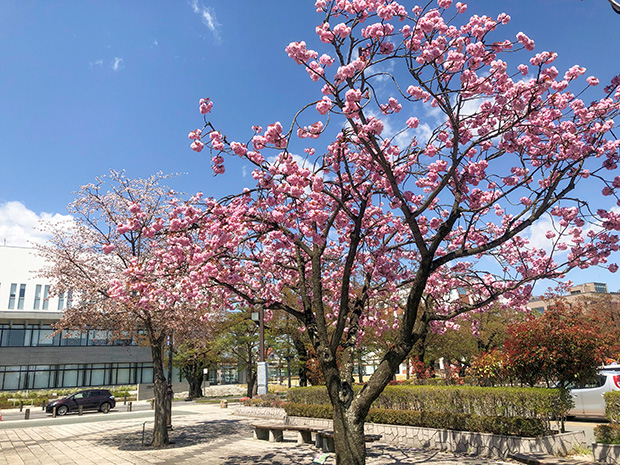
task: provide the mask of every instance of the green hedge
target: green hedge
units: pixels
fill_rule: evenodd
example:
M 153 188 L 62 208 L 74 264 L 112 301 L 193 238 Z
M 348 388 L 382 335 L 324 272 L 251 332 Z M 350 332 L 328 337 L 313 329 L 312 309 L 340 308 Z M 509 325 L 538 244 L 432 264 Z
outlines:
M 613 423 L 608 424 L 602 424 L 595 427 L 594 430 L 595 442 L 599 443 L 610 444 L 620 444 L 620 425 Z
M 479 415 L 448 412 L 442 412 L 398 410 L 371 408 L 366 418 L 366 422 L 443 429 L 489 433 L 514 436 L 533 437 L 549 434 L 548 425 L 543 419 L 535 418 L 484 416 Z M 284 406 L 287 415 L 332 419 L 332 405 L 316 405 L 289 403 Z
M 373 404 L 373 408 L 396 410 L 404 410 L 474 415 L 489 417 L 534 418 L 549 420 L 565 417 L 572 404 L 572 400 L 568 392 L 556 389 L 504 387 L 440 386 L 387 386 L 381 395 Z M 292 403 L 318 405 L 331 404 L 326 389 L 323 385 L 305 388 L 297 388 L 288 390 L 288 401 Z M 358 391 L 362 388 L 357 385 L 354 389 Z
M 605 405 L 606 403 L 605 412 L 605 416 L 612 422 L 617 424 L 620 423 L 620 391 L 612 391 L 604 393 Z

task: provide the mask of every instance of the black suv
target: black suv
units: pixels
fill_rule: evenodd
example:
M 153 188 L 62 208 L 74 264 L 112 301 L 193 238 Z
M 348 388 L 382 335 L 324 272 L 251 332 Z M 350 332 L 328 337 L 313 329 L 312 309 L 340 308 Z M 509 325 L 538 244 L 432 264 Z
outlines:
M 71 411 L 78 411 L 80 406 L 85 410 L 98 410 L 107 414 L 115 405 L 115 399 L 108 389 L 93 389 L 78 392 L 60 399 L 51 401 L 46 407 L 46 413 L 52 413 L 55 407 L 57 415 L 64 415 Z

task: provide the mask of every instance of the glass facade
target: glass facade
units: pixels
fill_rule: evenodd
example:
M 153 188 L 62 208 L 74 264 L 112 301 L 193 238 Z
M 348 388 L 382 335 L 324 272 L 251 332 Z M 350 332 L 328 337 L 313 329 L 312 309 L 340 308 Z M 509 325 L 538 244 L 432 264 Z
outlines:
M 86 331 L 63 331 L 53 336 L 54 330 L 48 325 L 0 324 L 0 347 L 25 347 L 48 346 L 119 346 L 136 345 L 135 341 L 130 338 L 119 340 L 113 340 L 107 337 L 107 332 L 94 330 Z
M 16 390 L 59 388 L 136 384 L 153 382 L 153 369 L 151 363 L 108 363 L 106 364 L 54 365 L 10 366 L 0 366 L 0 390 Z
M 211 384 L 237 384 L 239 381 L 239 375 L 237 366 L 220 366 L 216 368 L 210 368 L 208 372 L 208 379 Z

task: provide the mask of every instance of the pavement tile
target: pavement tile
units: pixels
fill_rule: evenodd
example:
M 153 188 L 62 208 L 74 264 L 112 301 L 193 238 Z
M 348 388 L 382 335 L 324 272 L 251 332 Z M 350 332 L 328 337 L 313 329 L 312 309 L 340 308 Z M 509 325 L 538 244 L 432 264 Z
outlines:
M 142 430 L 145 418 L 132 417 L 116 412 L 105 415 L 73 417 L 74 422 L 60 422 L 46 426 L 29 426 L 22 423 L 14 428 L 0 430 L 0 465 L 86 465 L 91 464 L 104 465 L 160 464 L 189 465 L 203 463 L 211 465 L 236 465 L 248 463 L 263 465 L 310 465 L 318 452 L 313 445 L 297 445 L 294 441 L 294 435 L 285 436 L 286 441 L 282 443 L 252 440 L 252 418 L 235 417 L 231 409 L 224 409 L 208 404 L 188 404 L 173 412 L 174 429 L 169 435 L 175 443 L 166 448 L 155 450 L 142 445 Z M 368 450 L 368 465 L 408 464 L 441 465 L 496 465 L 517 463 L 510 460 L 493 459 L 417 449 L 379 443 L 374 443 Z M 151 417 L 146 424 L 146 441 L 150 440 L 153 425 Z M 335 457 L 331 454 L 326 464 L 333 465 Z

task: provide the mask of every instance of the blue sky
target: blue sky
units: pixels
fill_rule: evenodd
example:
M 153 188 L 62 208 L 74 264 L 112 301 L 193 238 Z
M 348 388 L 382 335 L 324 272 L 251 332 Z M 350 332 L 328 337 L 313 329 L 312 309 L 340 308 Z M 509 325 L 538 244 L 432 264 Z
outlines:
M 39 1 L 5 0 L 0 3 L 0 110 L 0 156 L 3 176 L 0 185 L 0 239 L 12 244 L 33 236 L 31 229 L 38 218 L 64 214 L 76 188 L 113 169 L 125 169 L 130 177 L 144 177 L 158 171 L 184 173 L 170 184 L 176 191 L 201 192 L 218 198 L 252 184 L 249 167 L 236 160 L 228 163 L 225 176 L 212 177 L 208 155 L 189 151 L 187 133 L 201 124 L 196 102 L 203 96 L 215 100 L 213 119 L 238 141 L 249 137 L 252 124 L 266 125 L 280 119 L 284 125 L 304 103 L 318 98 L 320 86 L 310 82 L 305 71 L 288 58 L 283 48 L 291 41 L 305 40 L 322 51 L 313 29 L 323 18 L 314 12 L 314 2 L 284 0 L 223 2 L 178 0 L 173 2 L 117 1 Z M 521 30 L 536 41 L 536 51 L 553 50 L 560 55 L 555 65 L 562 71 L 578 63 L 606 84 L 620 69 L 618 38 L 620 15 L 614 14 L 606 0 L 479 0 L 470 2 L 468 12 L 494 16 L 503 11 L 511 15 L 512 23 L 502 29 L 504 36 L 512 38 Z M 620 278 L 598 269 L 571 276 L 574 281 L 608 281 L 612 290 L 620 289 Z

